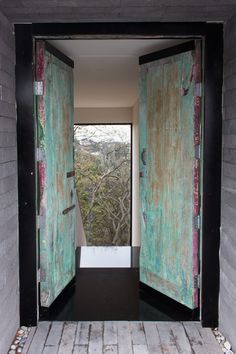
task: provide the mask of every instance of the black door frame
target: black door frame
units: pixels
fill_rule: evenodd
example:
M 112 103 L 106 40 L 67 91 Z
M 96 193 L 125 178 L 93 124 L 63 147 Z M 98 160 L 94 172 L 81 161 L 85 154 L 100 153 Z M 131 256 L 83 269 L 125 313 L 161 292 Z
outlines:
M 16 90 L 17 112 L 18 170 L 19 200 L 19 246 L 20 268 L 20 321 L 22 325 L 36 325 L 38 320 L 38 273 L 36 195 L 37 182 L 36 177 L 36 155 L 35 151 L 36 133 L 35 127 L 33 87 L 34 77 L 34 48 L 35 38 L 77 38 L 81 36 L 91 38 L 98 36 L 105 36 L 111 38 L 203 38 L 205 48 L 204 55 L 204 144 L 203 157 L 202 240 L 201 258 L 202 270 L 201 299 L 201 319 L 203 327 L 214 327 L 218 325 L 219 270 L 220 222 L 221 198 L 221 159 L 222 137 L 222 95 L 223 73 L 223 24 L 193 23 L 157 23 L 153 22 L 129 23 L 118 23 L 91 23 L 19 24 L 15 25 L 16 45 Z

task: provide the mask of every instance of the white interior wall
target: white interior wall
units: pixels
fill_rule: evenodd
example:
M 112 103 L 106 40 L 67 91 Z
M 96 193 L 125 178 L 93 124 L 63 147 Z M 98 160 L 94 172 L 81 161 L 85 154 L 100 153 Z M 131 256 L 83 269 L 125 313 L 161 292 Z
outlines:
M 86 124 L 98 124 L 102 123 L 106 124 L 113 123 L 132 123 L 132 107 L 113 107 L 109 108 L 105 107 L 105 108 L 98 107 L 96 108 L 75 108 L 74 111 L 74 119 L 75 123 Z

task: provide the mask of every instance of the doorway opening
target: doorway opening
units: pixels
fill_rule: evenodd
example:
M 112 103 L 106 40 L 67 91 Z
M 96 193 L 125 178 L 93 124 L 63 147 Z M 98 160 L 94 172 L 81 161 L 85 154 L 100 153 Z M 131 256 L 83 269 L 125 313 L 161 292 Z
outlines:
M 154 23 L 143 27 L 138 24 L 120 24 L 116 24 L 116 30 L 114 30 L 113 24 L 106 24 L 106 30 L 103 24 L 95 24 L 92 31 L 93 35 L 98 35 L 100 32 L 101 38 L 104 36 L 104 33 L 109 34 L 110 33 L 114 35 L 118 29 L 120 35 L 117 37 L 121 38 L 125 38 L 125 34 L 132 38 L 136 34 L 138 34 L 139 39 L 145 37 L 145 41 L 151 39 L 155 38 L 155 40 L 163 36 L 167 38 L 175 37 L 174 41 L 176 41 L 176 33 L 178 33 L 179 38 L 183 38 L 179 40 L 185 41 L 189 41 L 189 38 L 200 38 L 204 37 L 207 43 L 206 50 L 206 56 L 208 60 L 205 61 L 207 70 L 205 72 L 206 77 L 208 81 L 207 82 L 211 82 L 217 83 L 221 85 L 222 74 L 220 71 L 220 75 L 216 75 L 213 67 L 209 66 L 210 60 L 214 53 L 218 59 L 219 63 L 222 64 L 222 41 L 218 42 L 217 49 L 214 50 L 215 47 L 210 44 L 211 42 L 213 31 L 214 33 L 214 39 L 217 33 L 219 40 L 222 33 L 222 27 L 214 25 L 198 26 L 197 24 L 190 28 L 190 27 L 179 24 L 174 25 L 167 28 L 165 24 L 159 24 L 156 28 Z M 53 34 L 54 39 L 50 42 L 56 41 L 63 35 L 64 38 L 71 38 L 73 32 L 75 36 L 87 33 L 90 24 L 82 24 L 80 25 L 76 25 L 69 28 L 66 26 L 62 28 L 71 35 L 65 36 L 65 33 L 61 34 L 61 28 L 59 31 L 58 25 L 46 26 L 42 25 L 29 25 L 25 26 L 21 25 L 16 26 L 17 28 L 16 44 L 17 52 L 17 83 L 18 109 L 18 114 L 20 117 L 23 116 L 23 110 L 22 110 L 25 106 L 25 101 L 27 94 L 24 98 L 23 103 L 20 98 L 21 96 L 19 83 L 22 83 L 22 68 L 25 64 L 25 62 L 23 66 L 23 61 L 28 60 L 28 66 L 26 65 L 29 81 L 31 82 L 32 78 L 29 67 L 31 67 L 32 59 L 32 51 L 26 52 L 26 56 L 22 57 L 20 56 L 21 51 L 20 46 L 21 48 L 22 43 L 32 49 L 32 38 L 36 38 L 37 36 L 37 40 L 45 41 L 45 39 L 50 40 L 50 33 Z M 207 128 L 204 135 L 205 136 L 204 145 L 204 160 L 204 169 L 205 173 L 204 174 L 203 188 L 206 192 L 207 189 L 206 186 L 212 180 L 207 177 L 211 176 L 215 182 L 215 173 L 213 177 L 211 166 L 213 166 L 212 161 L 213 157 L 216 158 L 210 153 L 208 153 L 210 148 L 211 151 L 216 151 L 213 147 L 220 139 L 212 139 L 220 132 L 220 128 L 217 124 L 217 129 L 214 124 L 212 125 L 213 112 L 215 112 L 216 103 L 220 101 L 221 88 L 220 90 L 213 89 L 217 86 L 214 84 L 206 87 L 209 88 L 206 90 L 206 107 L 205 126 Z M 207 300 L 202 302 L 203 306 L 201 310 L 202 318 L 205 323 L 211 323 L 211 316 L 208 316 L 207 306 L 212 306 L 212 298 L 209 294 L 215 292 L 218 285 L 217 281 L 214 277 L 214 286 L 207 289 L 207 281 L 209 273 L 206 266 L 209 263 L 210 257 L 206 257 L 206 253 L 202 253 L 204 268 L 203 276 L 204 290 L 201 294 L 201 297 Z M 203 215 L 203 229 L 207 235 L 203 240 L 203 249 L 207 250 L 213 235 L 211 234 L 210 230 L 213 230 L 212 226 L 208 226 L 212 224 L 213 219 L 209 218 L 207 222 L 206 211 Z M 136 170 L 138 177 L 142 179 L 143 183 L 145 181 L 144 177 L 145 177 L 146 170 L 145 170 L 149 163 L 149 158 L 148 149 L 145 150 L 145 147 L 142 147 L 140 151 L 140 162 L 142 163 L 142 171 Z M 189 70 L 188 74 L 182 74 L 178 87 L 178 91 L 182 97 L 188 96 L 189 88 L 188 82 L 192 80 L 188 80 L 191 76 L 187 75 L 192 72 Z M 24 236 L 24 241 L 27 237 L 28 243 L 28 247 L 29 245 L 33 246 L 30 240 L 33 238 L 28 238 L 28 232 L 24 227 L 23 218 L 21 219 L 22 213 L 24 216 L 29 214 L 29 209 L 25 215 L 22 209 L 25 209 L 28 204 L 24 199 L 22 205 L 20 202 L 20 233 L 25 229 Z M 213 199 L 218 202 L 219 190 L 219 186 L 217 183 L 217 188 L 216 193 L 211 194 L 214 198 L 210 198 L 204 197 L 204 203 L 203 201 L 204 208 L 210 210 L 209 205 L 213 206 L 218 203 L 214 204 Z M 34 305 L 34 309 L 33 311 L 37 310 L 37 305 L 33 302 L 37 299 L 33 296 L 31 304 L 27 304 L 27 309 L 23 306 L 20 310 L 28 316 L 30 310 Z M 150 225 L 149 221 L 151 216 L 150 209 L 146 214 L 142 207 L 141 211 L 143 212 L 141 214 L 143 225 Z M 28 119 L 24 121 L 24 125 L 20 124 L 23 122 L 20 118 L 18 126 L 18 133 L 22 128 L 25 133 L 25 124 L 29 124 L 30 128 L 29 132 L 35 132 L 34 128 Z M 25 184 L 27 178 L 26 170 L 20 168 L 19 182 Z M 76 205 L 72 204 L 67 206 L 67 208 L 63 209 L 63 215 L 69 214 L 69 212 L 71 216 Z M 22 254 L 25 253 L 27 247 L 21 248 L 21 275 L 26 262 L 27 257 L 22 259 Z M 37 295 L 37 285 L 35 289 L 35 287 L 25 288 L 25 282 L 22 282 L 21 285 L 24 292 L 29 290 L 29 292 L 33 291 L 35 293 L 32 295 Z M 23 144 L 23 139 L 21 142 L 22 135 L 19 135 L 20 139 L 18 140 L 20 149 L 18 149 L 20 157 L 24 156 L 25 152 L 22 148 Z M 178 132 L 178 125 L 174 124 L 166 124 L 166 130 Z M 149 52 L 143 55 L 147 55 L 144 61 L 141 61 L 140 64 L 147 64 L 146 59 L 152 59 L 149 61 L 154 62 L 153 58 L 148 57 Z M 210 125 L 215 127 L 215 135 L 210 134 Z M 194 287 L 198 284 L 198 279 L 194 279 L 192 278 L 191 282 Z M 171 50 L 163 49 L 165 52 L 165 56 L 169 57 Z M 73 174 L 73 171 L 67 171 L 67 178 L 71 178 Z M 34 316 L 35 312 L 29 317 L 31 322 L 35 321 L 36 317 Z M 146 65 L 147 71 L 153 68 L 153 64 L 149 64 L 151 65 Z M 31 109 L 33 113 L 33 106 L 27 105 L 27 112 Z M 214 251 L 213 257 L 217 263 L 216 259 L 219 259 L 216 256 L 217 252 Z M 188 57 L 190 60 L 187 67 L 191 69 L 191 61 L 191 57 Z M 212 105 L 212 94 L 215 98 L 214 102 L 214 108 Z M 137 154 L 135 159 L 135 154 L 133 154 L 134 159 L 137 163 L 138 158 L 137 157 L 139 154 Z M 41 266 L 42 264 L 40 259 L 40 271 L 43 276 L 43 274 Z M 36 186 L 31 183 L 29 187 L 33 189 Z M 196 225 L 199 225 L 199 219 L 195 219 Z M 42 283 L 44 279 L 40 277 L 40 288 Z M 31 278 L 28 272 L 28 279 L 33 278 L 30 280 L 34 279 L 34 274 Z M 145 127 L 141 126 L 141 131 L 143 134 Z M 36 194 L 29 193 L 34 199 Z M 149 277 L 149 281 L 153 282 L 154 278 Z M 56 49 L 53 54 L 58 53 L 58 49 L 60 50 L 60 48 Z M 35 208 L 31 208 L 31 213 L 35 212 Z M 198 85 L 198 90 L 194 91 L 199 93 L 200 85 Z M 215 317 L 215 311 L 212 312 L 214 319 Z M 212 91 L 210 97 L 207 92 Z M 167 162 L 166 166 L 168 171 L 169 166 Z M 155 55 L 155 60 L 159 60 L 160 56 L 158 59 Z M 162 64 L 168 64 L 161 60 Z M 131 214 L 134 215 L 134 207 Z M 30 140 L 32 143 L 32 148 L 34 140 Z M 136 206 L 139 204 L 138 203 L 132 204 Z M 34 254 L 36 257 L 36 247 Z M 164 285 L 168 287 L 168 282 Z M 23 318 L 22 322 L 26 323 L 24 319 Z M 30 97 L 30 94 L 27 90 L 27 93 Z M 35 169 L 31 175 L 34 175 Z M 217 217 L 217 226 L 219 221 Z M 34 228 L 35 224 L 34 226 L 32 222 L 32 228 Z M 91 40 L 91 31 L 89 31 L 90 35 Z M 28 116 L 32 117 L 32 113 Z M 134 218 L 132 216 L 132 222 L 133 222 Z M 25 161 L 24 158 L 20 161 Z M 30 169 L 33 168 L 30 164 Z M 214 301 L 213 300 L 214 304 L 218 301 Z M 151 74 L 150 78 L 154 76 Z M 133 177 L 135 172 L 133 170 Z M 143 35 L 145 31 L 146 35 Z M 54 45 L 56 43 L 50 43 Z M 33 87 L 30 84 L 29 87 Z M 81 107 L 82 110 L 85 107 Z M 216 117 L 215 113 L 213 117 Z M 23 176 L 25 179 L 23 182 Z M 219 144 L 217 144 L 219 149 Z M 136 152 L 139 150 L 137 148 Z M 71 197 L 73 197 L 72 192 Z M 176 250 L 179 248 L 177 246 Z M 216 72 L 219 74 L 219 71 Z M 36 246 L 36 243 L 33 244 Z M 196 148 L 196 152 L 198 151 Z M 22 292 L 22 296 L 24 295 Z M 212 183 L 211 188 L 212 190 Z
M 196 216 L 200 216 L 201 180 L 200 157 L 194 156 L 194 149 L 201 146 L 201 97 L 195 90 L 202 78 L 200 41 L 173 39 L 127 39 L 99 40 L 51 40 L 48 44 L 40 40 L 36 45 L 37 66 L 41 66 L 40 55 L 45 57 L 43 66 L 46 94 L 38 99 L 39 131 L 39 145 L 42 157 L 39 170 L 40 192 L 40 213 L 44 218 L 44 225 L 39 230 L 41 272 L 45 275 L 40 285 L 40 302 L 43 315 L 50 313 L 61 292 L 61 298 L 66 288 L 60 288 L 54 295 L 54 289 L 58 287 L 56 280 L 64 269 L 69 269 L 72 282 L 74 261 L 71 249 L 66 252 L 68 258 L 64 260 L 64 249 L 73 243 L 71 236 L 74 232 L 77 257 L 73 298 L 75 306 L 73 312 L 78 320 L 92 320 L 143 319 L 144 300 L 148 291 L 155 300 L 149 315 L 153 312 L 162 314 L 155 319 L 171 318 L 162 309 L 164 296 L 171 304 L 171 313 L 177 312 L 172 307 L 180 308 L 183 315 L 187 312 L 192 319 L 198 311 L 198 291 L 194 282 L 199 273 L 199 245 L 200 229 L 195 228 L 193 221 Z M 71 84 L 72 70 L 66 67 L 55 54 L 54 47 L 75 62 L 74 73 L 74 117 L 77 121 L 74 127 L 74 172 L 68 172 L 66 181 L 61 167 L 70 161 L 70 171 L 72 157 L 69 137 L 72 133 L 71 96 Z M 131 123 L 112 125 L 113 117 L 107 116 L 107 123 L 93 124 L 92 114 L 97 118 L 99 111 L 113 110 L 113 114 L 121 109 L 129 111 Z M 59 209 L 53 213 L 49 213 L 51 203 L 58 205 L 56 201 L 60 199 L 60 192 L 72 205 L 63 210 L 62 216 Z M 131 129 L 136 122 L 136 130 L 134 152 L 137 157 L 132 160 Z M 141 246 L 140 259 L 134 264 L 132 257 L 134 253 L 132 247 L 135 240 L 137 249 Z M 131 159 L 133 163 L 133 171 L 136 175 L 136 185 L 131 194 Z M 55 108 L 57 112 L 57 127 L 62 126 L 63 130 L 55 135 L 56 127 L 52 130 Z M 131 225 L 136 221 L 136 233 L 131 243 Z M 131 217 L 131 195 L 136 207 Z M 122 287 L 131 295 L 121 297 Z M 64 76 L 64 84 L 62 88 L 59 78 Z M 75 188 L 70 184 L 74 176 Z M 89 292 L 97 297 L 89 299 Z M 56 247 L 51 248 L 51 237 Z M 101 293 L 100 301 L 95 288 Z M 113 262 L 109 267 L 109 257 Z M 156 300 L 161 293 L 162 299 Z M 90 112 L 90 119 L 85 113 Z M 104 301 L 109 296 L 110 302 Z M 90 250 L 93 246 L 91 259 Z
M 82 223 L 79 228 L 81 233 L 85 236 L 84 242 L 86 246 L 129 246 L 131 243 L 131 164 L 132 157 L 131 134 L 131 124 L 124 125 L 116 124 L 82 125 L 76 124 L 74 127 L 74 157 L 75 183 L 82 219 Z

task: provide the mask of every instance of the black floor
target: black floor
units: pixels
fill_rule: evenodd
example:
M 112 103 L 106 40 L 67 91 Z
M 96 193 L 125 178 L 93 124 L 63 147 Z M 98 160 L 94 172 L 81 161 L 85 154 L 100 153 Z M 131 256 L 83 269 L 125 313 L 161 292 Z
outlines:
M 197 319 L 197 313 L 192 311 L 161 294 L 144 285 L 139 283 L 139 270 L 137 267 L 137 262 L 133 262 L 132 268 L 77 268 L 77 272 L 75 280 L 52 305 L 49 309 L 41 308 L 40 315 L 40 320 L 83 321 L 125 320 L 157 321 L 168 321 L 193 320 Z

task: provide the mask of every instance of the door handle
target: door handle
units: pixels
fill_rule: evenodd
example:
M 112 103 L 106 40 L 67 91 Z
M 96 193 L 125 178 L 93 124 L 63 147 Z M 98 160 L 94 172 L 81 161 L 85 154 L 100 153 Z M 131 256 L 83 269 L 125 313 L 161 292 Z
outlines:
M 143 148 L 141 155 L 141 158 L 143 165 L 146 165 L 146 148 Z

